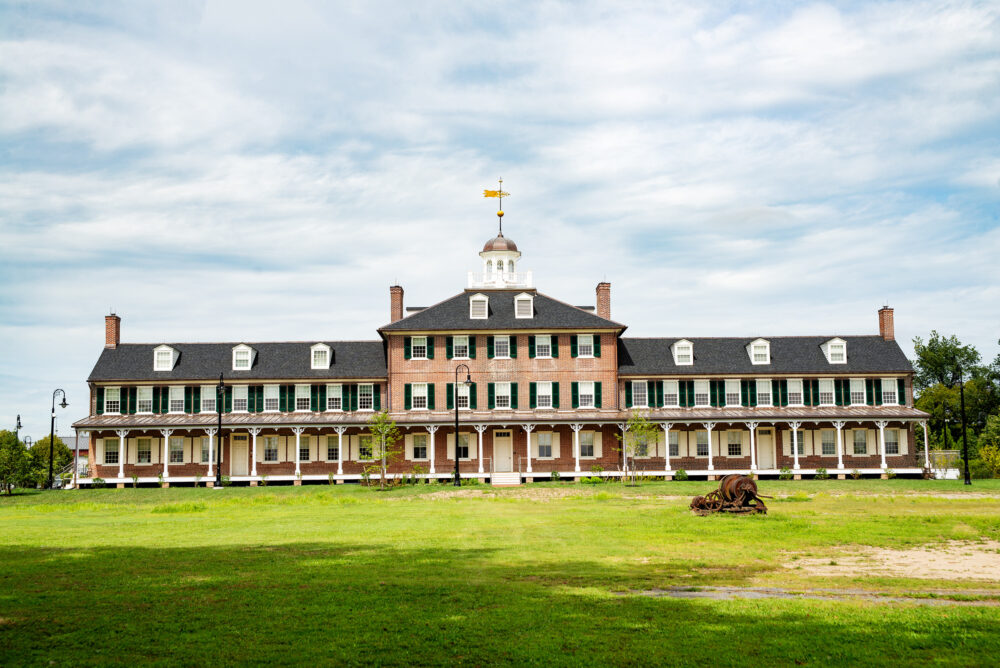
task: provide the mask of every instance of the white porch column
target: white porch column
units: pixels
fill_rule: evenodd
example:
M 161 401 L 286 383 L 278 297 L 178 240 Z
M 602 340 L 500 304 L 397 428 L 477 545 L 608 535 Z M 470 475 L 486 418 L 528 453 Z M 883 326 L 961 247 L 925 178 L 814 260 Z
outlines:
M 837 451 L 838 463 L 837 468 L 842 471 L 843 467 L 843 445 L 842 430 L 846 423 L 845 421 L 835 421 L 831 424 L 836 428 L 837 434 Z
M 129 430 L 117 430 L 116 433 L 119 438 L 119 469 L 118 478 L 124 478 L 125 448 L 125 440 Z
M 923 429 L 924 443 L 925 465 L 925 469 L 930 469 L 929 456 L 929 447 L 928 430 L 928 426 L 927 421 L 922 421 L 921 424 Z
M 790 426 L 792 432 L 792 446 L 794 462 L 793 469 L 799 469 L 800 467 L 798 456 L 798 437 L 797 432 L 802 423 L 802 422 L 796 421 L 786 423 Z
M 208 428 L 204 430 L 209 439 L 209 461 L 207 475 L 208 478 L 214 478 L 215 447 L 215 442 L 214 437 L 218 430 L 217 428 Z
M 888 423 L 887 421 L 877 421 L 875 423 L 879 430 L 879 446 L 881 458 L 881 467 L 884 471 L 887 467 L 885 447 L 884 430 Z
M 257 451 L 257 437 L 262 430 L 262 428 L 256 427 L 247 428 L 252 438 L 251 465 L 251 476 L 257 476 L 257 461 L 256 457 Z
M 169 440 L 173 430 L 169 429 L 165 429 L 161 431 L 164 443 L 163 452 L 163 474 L 165 480 L 169 478 Z
M 535 425 L 529 424 L 523 424 L 522 427 L 527 435 L 527 460 L 526 473 L 532 473 L 531 448 L 531 433 L 535 427 Z
M 295 435 L 296 442 L 295 447 L 295 475 L 299 476 L 301 472 L 300 465 L 300 443 L 301 435 L 305 429 L 304 427 L 293 427 L 292 430 Z
M 478 473 L 484 473 L 483 460 L 483 434 L 488 429 L 487 425 L 479 424 L 473 426 L 478 434 L 478 452 L 479 456 L 478 467 Z
M 712 443 L 712 432 L 717 423 L 712 422 L 703 423 L 707 431 L 708 441 L 708 470 L 714 470 Z
M 573 445 L 575 461 L 575 471 L 580 472 L 580 453 L 579 432 L 583 426 L 582 424 L 569 424 L 574 433 L 574 441 Z
M 340 426 L 334 427 L 334 429 L 338 436 L 338 460 L 337 462 L 338 466 L 337 475 L 343 475 L 343 448 L 342 437 L 348 427 Z
M 429 473 L 434 474 L 435 472 L 435 433 L 440 427 L 436 425 L 430 425 L 426 428 L 430 436 L 430 462 Z M 456 436 L 456 449 L 457 447 L 457 434 Z
M 756 443 L 756 430 L 760 423 L 755 421 L 745 422 L 750 434 L 751 471 L 757 470 Z
M 665 423 L 661 423 L 660 427 L 664 430 L 665 440 L 665 471 L 669 472 L 671 471 L 669 433 L 674 423 L 667 422 Z

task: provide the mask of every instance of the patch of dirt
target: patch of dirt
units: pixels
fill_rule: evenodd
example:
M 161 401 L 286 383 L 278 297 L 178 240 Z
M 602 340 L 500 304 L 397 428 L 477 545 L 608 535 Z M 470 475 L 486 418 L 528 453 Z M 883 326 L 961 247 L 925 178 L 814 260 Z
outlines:
M 820 576 L 854 576 L 863 575 L 931 579 L 1000 581 L 1000 541 L 973 542 L 961 541 L 950 541 L 945 544 L 900 550 L 868 547 L 855 548 L 848 554 L 839 555 L 834 558 L 810 559 L 800 559 L 782 564 L 787 568 L 801 569 L 806 574 Z
M 962 599 L 912 597 L 887 595 L 863 590 L 839 589 L 821 589 L 801 591 L 794 591 L 780 588 L 760 587 L 715 587 L 708 586 L 695 588 L 675 587 L 627 592 L 622 594 L 685 599 L 731 600 L 736 599 L 775 599 L 796 600 L 807 599 L 811 600 L 866 601 L 880 603 L 906 603 L 933 606 L 1000 606 L 1000 601 L 993 599 L 970 600 Z

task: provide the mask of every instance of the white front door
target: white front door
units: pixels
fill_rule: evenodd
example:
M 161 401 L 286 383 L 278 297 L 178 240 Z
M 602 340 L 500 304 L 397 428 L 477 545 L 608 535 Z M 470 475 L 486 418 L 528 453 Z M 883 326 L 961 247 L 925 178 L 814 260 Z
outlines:
M 509 472 L 513 471 L 513 459 L 512 432 L 509 430 L 499 430 L 494 432 L 493 437 L 494 470 L 498 472 Z
M 247 436 L 232 436 L 231 443 L 230 470 L 230 475 L 239 476 L 248 475 L 248 465 L 249 461 L 248 452 L 248 445 Z
M 775 468 L 774 438 L 772 429 L 759 429 L 757 435 L 756 439 L 758 454 L 758 468 L 763 470 Z

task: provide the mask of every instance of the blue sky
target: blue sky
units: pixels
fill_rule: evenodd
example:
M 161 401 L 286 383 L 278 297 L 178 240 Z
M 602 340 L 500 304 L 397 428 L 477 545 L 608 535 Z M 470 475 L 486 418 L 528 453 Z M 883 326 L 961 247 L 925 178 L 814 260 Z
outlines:
M 502 175 L 507 191 L 505 226 L 542 291 L 575 304 L 593 303 L 596 282 L 612 282 L 612 314 L 636 336 L 876 333 L 879 305 L 895 306 L 897 335 L 909 355 L 911 338 L 935 328 L 974 344 L 991 360 L 1000 336 L 1000 7 L 995 3 L 514 3 L 240 2 L 0 2 L 0 351 L 0 420 L 6 427 L 18 412 L 34 439 L 47 433 L 50 392 L 64 387 L 71 407 L 60 413 L 60 431 L 86 413 L 86 378 L 103 346 L 103 317 L 111 307 L 121 316 L 124 342 L 369 339 L 388 318 L 388 285 L 398 280 L 410 305 L 427 305 L 461 290 L 482 244 L 495 231 L 494 201 L 480 197 Z

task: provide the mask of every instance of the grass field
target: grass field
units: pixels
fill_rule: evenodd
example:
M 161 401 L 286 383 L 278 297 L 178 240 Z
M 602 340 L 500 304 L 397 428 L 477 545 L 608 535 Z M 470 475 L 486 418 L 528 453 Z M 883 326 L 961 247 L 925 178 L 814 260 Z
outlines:
M 970 489 L 956 482 L 898 480 L 762 482 L 762 493 L 778 495 L 766 517 L 696 517 L 687 510 L 687 497 L 710 490 L 713 482 L 650 483 L 637 487 L 545 484 L 504 490 L 423 486 L 379 493 L 354 486 L 203 489 L 134 489 L 33 493 L 0 500 L 0 666 L 146 662 L 173 664 L 434 663 L 764 665 L 815 664 L 993 664 L 1000 653 L 1000 582 L 862 575 L 818 576 L 795 566 L 796 560 L 837 560 L 864 546 L 895 548 L 1000 539 L 1000 481 L 979 481 Z M 846 589 L 893 595 L 892 602 L 863 597 L 815 599 L 693 599 L 642 595 L 658 589 L 724 586 L 801 590 Z M 937 605 L 923 605 L 932 591 Z

